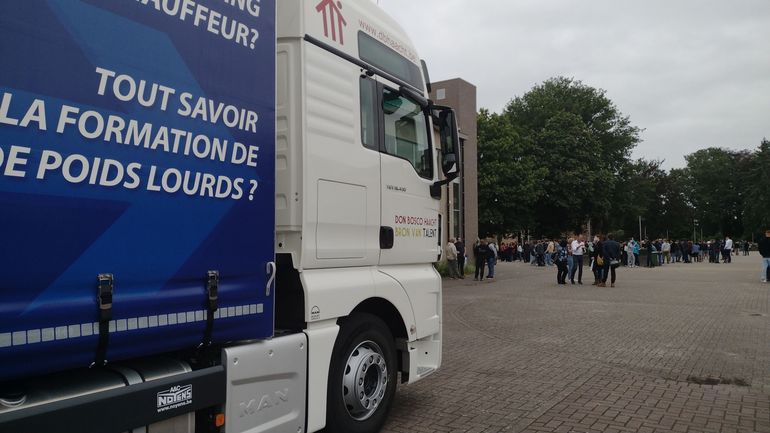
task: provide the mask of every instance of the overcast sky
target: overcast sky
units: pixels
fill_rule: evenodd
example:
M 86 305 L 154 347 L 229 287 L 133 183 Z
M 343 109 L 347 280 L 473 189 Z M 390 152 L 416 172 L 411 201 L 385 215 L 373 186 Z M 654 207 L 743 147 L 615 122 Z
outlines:
M 478 86 L 478 106 L 499 113 L 513 96 L 521 95 L 548 78 L 561 75 L 575 78 L 590 86 L 607 90 L 607 95 L 636 126 L 646 129 L 633 156 L 666 160 L 665 168 L 685 166 L 684 156 L 701 148 L 715 146 L 739 149 L 756 148 L 764 136 L 770 138 L 770 0 L 636 0 L 379 0 L 379 5 L 402 24 L 428 65 L 432 81 L 460 77 Z

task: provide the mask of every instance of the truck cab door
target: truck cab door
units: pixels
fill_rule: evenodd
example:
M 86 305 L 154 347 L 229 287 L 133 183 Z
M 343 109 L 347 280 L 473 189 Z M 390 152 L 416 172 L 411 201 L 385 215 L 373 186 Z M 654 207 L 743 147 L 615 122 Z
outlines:
M 381 151 L 381 242 L 380 265 L 428 263 L 436 261 L 440 253 L 439 226 L 439 201 L 431 197 L 430 187 L 433 183 L 435 168 L 431 135 L 432 131 L 431 124 L 424 108 L 416 101 L 396 90 L 379 82 L 377 89 Z

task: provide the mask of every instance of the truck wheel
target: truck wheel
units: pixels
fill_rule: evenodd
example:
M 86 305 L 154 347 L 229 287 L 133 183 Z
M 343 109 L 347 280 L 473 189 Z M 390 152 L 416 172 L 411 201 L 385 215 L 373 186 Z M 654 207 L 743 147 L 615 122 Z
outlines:
M 330 433 L 377 433 L 384 423 L 391 406 L 395 394 L 397 377 L 396 352 L 392 335 L 384 323 L 375 316 L 367 314 L 353 314 L 343 322 L 333 350 L 328 386 L 326 431 Z

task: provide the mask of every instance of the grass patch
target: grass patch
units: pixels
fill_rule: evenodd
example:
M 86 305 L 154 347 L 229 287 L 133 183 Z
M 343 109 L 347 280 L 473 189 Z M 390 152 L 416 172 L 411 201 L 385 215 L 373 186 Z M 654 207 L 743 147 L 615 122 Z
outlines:
M 444 261 L 442 262 L 434 262 L 434 267 L 439 273 L 443 277 L 449 277 L 448 262 Z M 474 270 L 472 266 L 471 266 L 466 262 L 464 269 L 464 275 L 469 275 L 473 274 Z

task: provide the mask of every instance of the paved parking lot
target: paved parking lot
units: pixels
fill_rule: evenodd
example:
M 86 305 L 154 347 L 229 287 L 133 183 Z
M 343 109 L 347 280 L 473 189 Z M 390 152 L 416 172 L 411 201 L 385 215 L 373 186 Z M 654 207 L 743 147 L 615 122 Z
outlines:
M 444 292 L 444 346 L 442 370 L 418 384 L 400 387 L 385 433 L 480 432 L 770 432 L 770 285 L 759 283 L 759 258 L 754 257 L 736 257 L 731 264 L 678 264 L 652 269 L 619 269 L 617 288 L 598 288 L 590 285 L 556 286 L 555 268 L 536 268 L 520 263 L 500 263 L 496 281 L 446 281 Z

